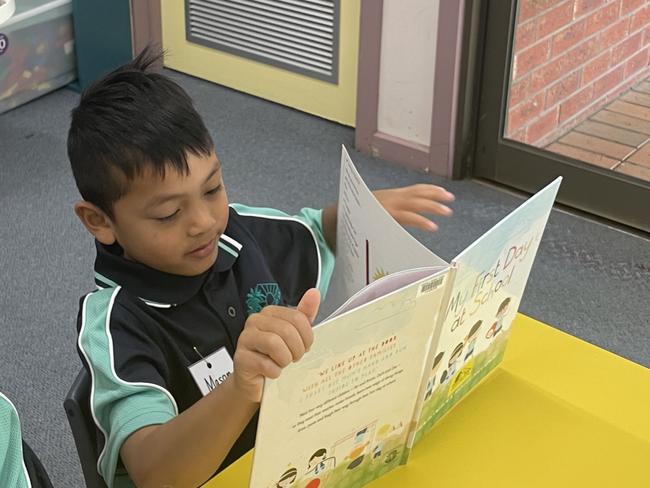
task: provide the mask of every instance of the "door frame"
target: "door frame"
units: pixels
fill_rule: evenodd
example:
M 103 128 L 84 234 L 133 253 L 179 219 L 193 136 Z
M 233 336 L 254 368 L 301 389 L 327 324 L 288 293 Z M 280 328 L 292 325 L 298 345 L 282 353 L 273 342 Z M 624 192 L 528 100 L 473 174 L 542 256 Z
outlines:
M 130 0 L 131 16 L 131 26 L 133 54 L 136 55 L 148 45 L 155 46 L 161 48 L 162 44 L 161 9 L 160 0 Z
M 457 117 L 460 95 L 458 88 L 463 69 L 461 53 L 464 43 L 465 5 L 468 0 L 439 0 L 439 19 L 444 19 L 437 27 L 437 36 L 431 124 L 430 145 L 424 145 L 382 132 L 378 129 L 378 116 L 382 26 L 384 0 L 361 0 L 359 39 L 359 51 L 355 141 L 355 147 L 362 152 L 403 165 L 416 170 L 450 178 L 460 176 L 459 166 L 453 163 L 457 158 Z

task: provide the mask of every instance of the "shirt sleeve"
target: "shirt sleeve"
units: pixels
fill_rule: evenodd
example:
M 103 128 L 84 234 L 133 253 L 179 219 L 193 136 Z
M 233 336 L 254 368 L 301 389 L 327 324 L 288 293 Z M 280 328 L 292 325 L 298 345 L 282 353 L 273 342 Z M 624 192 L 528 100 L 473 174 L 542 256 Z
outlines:
M 23 457 L 21 428 L 19 418 L 16 410 L 13 404 L 7 397 L 0 393 L 0 486 L 7 487 L 27 488 L 31 486 Z
M 323 298 L 326 296 L 334 267 L 335 261 L 334 254 L 327 244 L 323 231 L 322 220 L 322 210 L 308 208 L 304 208 L 294 215 L 290 215 L 279 210 L 270 208 L 250 207 L 236 203 L 230 205 L 240 216 L 257 217 L 260 221 L 257 225 L 260 236 L 266 236 L 261 242 L 267 242 L 269 246 L 273 248 L 274 257 L 271 261 L 270 266 L 283 266 L 287 269 L 293 269 L 296 262 L 302 262 L 309 261 L 313 255 L 317 266 L 316 280 L 308 286 L 318 288 Z M 300 298 L 305 290 L 300 286 L 292 284 L 289 288 L 289 302 L 293 304 Z M 299 224 L 295 232 L 277 232 L 271 228 L 281 226 L 284 220 L 285 227 L 295 223 Z M 267 235 L 275 235 L 277 239 L 269 241 Z M 304 247 L 296 244 L 296 240 L 301 243 L 305 243 Z M 292 253 L 287 253 L 286 249 L 291 249 Z M 298 234 L 305 239 L 298 239 Z
M 98 470 L 110 488 L 114 486 L 116 469 L 122 444 L 132 433 L 146 426 L 165 423 L 178 414 L 176 402 L 165 386 L 157 360 L 161 354 L 150 341 L 146 341 L 136 320 L 124 307 L 115 303 L 122 288 L 118 287 L 96 291 L 86 296 L 82 304 L 79 328 L 78 347 L 83 360 L 91 376 L 90 408 L 94 421 L 103 438 L 98 464 Z M 116 366 L 116 348 L 122 348 L 124 344 L 128 344 L 130 358 L 128 362 L 130 371 L 136 371 L 143 381 L 135 381 L 132 374 L 128 380 Z

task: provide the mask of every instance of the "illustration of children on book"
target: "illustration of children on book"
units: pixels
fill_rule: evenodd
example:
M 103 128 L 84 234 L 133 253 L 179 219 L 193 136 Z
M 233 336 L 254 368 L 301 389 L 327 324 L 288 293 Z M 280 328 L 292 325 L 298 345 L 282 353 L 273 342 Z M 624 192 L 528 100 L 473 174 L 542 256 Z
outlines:
M 305 484 L 305 488 L 316 488 L 320 486 L 321 482 L 325 482 L 336 465 L 336 460 L 334 456 L 328 456 L 326 448 L 320 448 L 313 453 L 309 459 L 307 469 L 304 474 L 302 479 L 307 478 L 309 481 Z
M 453 351 L 449 359 L 448 366 L 448 377 L 451 378 L 456 373 L 458 365 L 458 361 L 462 354 L 464 346 L 464 342 L 460 342 Z
M 282 474 L 280 478 L 275 485 L 275 488 L 286 488 L 292 485 L 296 481 L 297 473 L 297 469 L 294 467 L 288 469 Z
M 385 446 L 395 442 L 393 441 L 403 433 L 403 423 L 400 421 L 398 425 L 386 424 L 382 425 L 378 430 L 373 441 L 374 445 L 372 449 L 372 461 L 375 462 L 380 460 Z
M 373 447 L 372 454 L 372 460 L 374 461 L 379 458 L 381 457 L 383 446 L 384 445 L 383 441 L 379 440 L 377 440 L 375 446 Z
M 354 469 L 362 463 L 365 456 L 365 451 L 370 442 L 365 439 L 368 433 L 368 428 L 366 427 L 356 433 L 355 440 L 355 447 L 346 455 L 345 460 L 349 459 L 352 461 L 348 464 L 347 469 L 350 470 Z
M 466 345 L 466 353 L 464 359 L 465 363 L 473 354 L 475 346 L 478 336 L 478 332 L 482 324 L 482 320 L 478 320 L 472 327 L 469 332 L 465 340 Z
M 427 401 L 432 395 L 435 384 L 437 372 L 440 366 L 442 358 L 444 355 L 444 351 L 436 355 L 432 367 L 430 374 L 430 378 L 427 383 L 425 394 L 425 401 Z
M 487 332 L 485 337 L 488 339 L 495 337 L 502 329 L 503 325 L 503 321 L 508 311 L 509 305 L 511 301 L 510 296 L 501 303 L 497 311 L 496 316 L 496 320 Z
M 447 382 L 449 378 L 448 371 L 446 370 L 445 369 L 441 375 L 440 384 L 443 384 Z
M 389 424 L 386 424 L 378 429 L 374 442 L 375 444 L 372 450 L 372 459 L 373 461 L 381 457 L 382 452 L 384 444 L 385 438 L 389 436 L 393 429 L 393 426 Z
M 386 463 L 384 464 L 389 464 L 394 461 L 397 457 L 399 453 L 400 452 L 396 449 L 395 449 L 388 453 L 384 462 Z
M 308 466 L 305 474 L 310 475 L 316 476 L 324 472 L 325 470 L 334 468 L 336 464 L 336 460 L 334 456 L 327 457 L 327 451 L 324 447 L 314 452 L 310 458 L 308 462 Z

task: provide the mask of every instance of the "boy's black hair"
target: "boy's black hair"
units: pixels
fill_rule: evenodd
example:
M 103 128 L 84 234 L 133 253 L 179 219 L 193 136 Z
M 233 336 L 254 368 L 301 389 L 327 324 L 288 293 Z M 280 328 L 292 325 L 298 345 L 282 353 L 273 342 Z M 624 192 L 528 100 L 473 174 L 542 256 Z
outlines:
M 83 92 L 79 104 L 72 112 L 72 120 L 68 135 L 67 147 L 74 177 L 82 197 L 104 211 L 110 218 L 114 218 L 113 204 L 128 191 L 128 182 L 141 175 L 146 168 L 150 168 L 163 177 L 168 166 L 183 174 L 187 174 L 188 168 L 186 156 L 188 152 L 200 156 L 208 156 L 215 146 L 201 118 L 194 108 L 191 100 L 182 88 L 169 78 L 152 70 L 152 66 L 160 62 L 163 54 L 146 47 L 134 60 L 110 73 L 90 86 Z

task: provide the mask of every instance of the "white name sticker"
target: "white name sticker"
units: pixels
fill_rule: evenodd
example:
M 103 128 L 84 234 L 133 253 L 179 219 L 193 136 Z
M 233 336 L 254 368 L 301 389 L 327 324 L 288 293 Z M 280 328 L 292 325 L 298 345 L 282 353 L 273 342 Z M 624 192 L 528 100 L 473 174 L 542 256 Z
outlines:
M 233 373 L 234 367 L 232 359 L 224 346 L 208 356 L 189 366 L 189 370 L 203 396 L 206 395 L 221 384 Z

